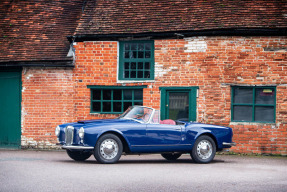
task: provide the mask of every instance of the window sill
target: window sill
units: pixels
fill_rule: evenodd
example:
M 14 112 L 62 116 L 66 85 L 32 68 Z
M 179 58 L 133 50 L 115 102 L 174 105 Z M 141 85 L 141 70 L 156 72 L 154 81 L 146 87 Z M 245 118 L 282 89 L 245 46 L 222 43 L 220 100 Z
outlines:
M 107 115 L 105 114 L 118 115 L 124 113 L 122 112 L 90 112 L 90 115 Z
M 276 125 L 276 123 L 274 122 L 230 122 L 229 126 L 230 125 L 256 125 L 260 124 L 260 125 L 264 124 L 271 125 Z
M 154 80 L 117 80 L 117 83 L 153 83 L 156 81 Z

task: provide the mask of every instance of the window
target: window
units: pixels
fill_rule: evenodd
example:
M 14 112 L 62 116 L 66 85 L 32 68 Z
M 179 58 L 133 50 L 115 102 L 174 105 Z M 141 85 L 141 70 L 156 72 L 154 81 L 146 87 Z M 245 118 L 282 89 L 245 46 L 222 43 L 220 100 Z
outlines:
M 232 100 L 231 105 L 232 121 L 249 122 L 275 122 L 276 99 L 276 91 L 275 87 L 232 87 Z
M 146 88 L 146 86 L 131 86 L 127 87 L 115 86 L 89 86 L 87 87 L 91 89 L 91 113 L 107 113 L 120 114 L 124 112 L 129 106 L 138 105 L 143 105 L 143 88 Z
M 154 78 L 154 42 L 152 41 L 122 41 L 124 42 L 120 42 L 120 47 L 119 74 L 119 80 L 153 80 Z

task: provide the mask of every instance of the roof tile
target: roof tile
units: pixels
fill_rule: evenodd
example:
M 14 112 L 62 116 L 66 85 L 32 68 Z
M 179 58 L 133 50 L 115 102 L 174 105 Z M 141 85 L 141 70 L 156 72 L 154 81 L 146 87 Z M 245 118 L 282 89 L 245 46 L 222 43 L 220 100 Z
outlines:
M 66 36 L 73 34 L 76 27 L 82 11 L 82 4 L 83 0 L 71 0 L 67 1 L 57 0 L 50 1 L 44 0 L 31 0 L 27 1 L 15 0 L 14 1 L 8 0 L 2 0 L 0 6 L 0 62 L 19 61 L 60 60 L 72 60 L 67 55 L 69 48 L 69 43 Z
M 287 9 L 287 5 L 286 1 L 282 0 L 264 1 L 266 0 L 239 0 L 235 1 L 229 0 L 120 0 L 88 0 L 86 9 L 75 32 L 76 35 L 99 34 L 145 33 L 152 32 L 187 31 L 205 30 L 214 29 L 247 28 L 280 28 L 287 27 L 287 21 L 286 17 Z

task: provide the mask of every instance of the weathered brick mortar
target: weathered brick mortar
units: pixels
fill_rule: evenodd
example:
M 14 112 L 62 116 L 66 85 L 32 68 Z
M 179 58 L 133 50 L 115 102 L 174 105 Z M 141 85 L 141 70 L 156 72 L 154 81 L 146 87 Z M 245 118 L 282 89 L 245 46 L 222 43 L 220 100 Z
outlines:
M 159 86 L 199 86 L 199 96 L 197 100 L 197 120 L 201 122 L 218 124 L 232 127 L 234 131 L 234 141 L 238 143 L 237 147 L 232 148 L 233 152 L 250 153 L 267 153 L 287 155 L 287 130 L 286 105 L 287 85 L 286 43 L 286 37 L 194 37 L 192 38 L 167 40 L 155 40 L 155 81 L 143 83 L 121 83 L 117 81 L 118 47 L 118 42 L 81 42 L 76 44 L 76 65 L 73 70 L 53 69 L 55 74 L 60 74 L 54 77 L 54 83 L 68 76 L 65 80 L 67 84 L 60 84 L 64 87 L 68 85 L 67 91 L 72 94 L 72 99 L 67 96 L 59 102 L 60 106 L 66 106 L 70 111 L 66 114 L 60 111 L 62 118 L 47 116 L 44 121 L 40 123 L 44 136 L 39 137 L 39 132 L 32 134 L 36 127 L 27 126 L 33 122 L 38 126 L 39 119 L 34 118 L 41 115 L 31 114 L 32 110 L 33 103 L 31 99 L 38 99 L 31 91 L 37 89 L 45 98 L 39 107 L 45 107 L 44 103 L 48 101 L 49 93 L 44 91 L 44 81 L 49 86 L 52 76 L 39 76 L 39 69 L 32 69 L 27 73 L 22 75 L 24 79 L 31 75 L 30 79 L 39 78 L 39 83 L 35 84 L 28 79 L 23 81 L 24 86 L 22 111 L 24 107 L 23 134 L 27 139 L 32 137 L 38 142 L 48 140 L 55 144 L 56 138 L 44 135 L 51 132 L 57 124 L 85 119 L 113 118 L 117 115 L 90 114 L 90 91 L 86 85 L 148 85 L 148 88 L 144 89 L 144 105 L 160 109 L 160 95 Z M 230 106 L 231 100 L 230 85 L 277 85 L 276 124 L 242 123 L 230 123 Z M 264 51 L 264 49 L 274 47 L 281 51 Z M 57 90 L 54 97 L 61 94 L 61 90 Z M 49 69 L 41 70 L 49 73 Z M 45 110 L 41 117 L 45 117 Z M 28 118 L 27 113 L 32 115 Z M 27 94 L 30 90 L 31 95 Z
M 22 125 L 22 134 L 21 141 L 22 147 L 26 148 L 30 147 L 35 148 L 54 148 L 56 142 L 54 134 L 55 127 L 59 124 L 73 121 L 74 110 L 73 105 L 73 95 L 74 91 L 72 79 L 73 74 L 71 69 L 55 68 L 24 68 L 22 74 Z

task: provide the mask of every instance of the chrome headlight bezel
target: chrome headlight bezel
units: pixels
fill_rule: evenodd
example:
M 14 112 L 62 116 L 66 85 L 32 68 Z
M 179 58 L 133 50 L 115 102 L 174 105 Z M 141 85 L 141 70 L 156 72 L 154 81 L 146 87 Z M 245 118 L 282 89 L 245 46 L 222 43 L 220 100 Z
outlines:
M 55 129 L 55 134 L 58 138 L 60 134 L 60 126 L 57 126 Z
M 84 138 L 84 129 L 85 128 L 81 127 L 78 132 L 79 137 L 82 139 Z

